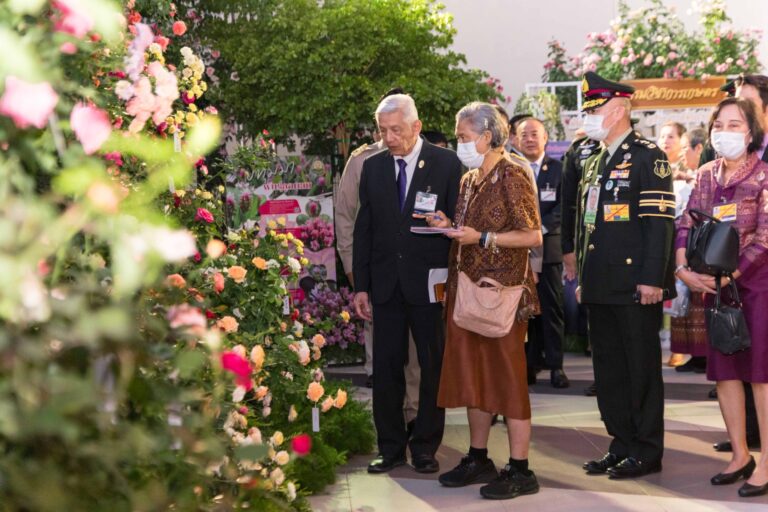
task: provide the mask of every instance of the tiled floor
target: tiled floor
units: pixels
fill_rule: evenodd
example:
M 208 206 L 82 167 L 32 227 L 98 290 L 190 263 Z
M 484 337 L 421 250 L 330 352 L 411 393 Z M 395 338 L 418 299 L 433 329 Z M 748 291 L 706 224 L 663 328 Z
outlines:
M 574 385 L 568 390 L 554 390 L 549 384 L 547 375 L 541 372 L 539 384 L 531 387 L 533 434 L 529 459 L 542 487 L 538 494 L 499 502 L 481 499 L 478 492 L 479 485 L 456 489 L 442 488 L 437 481 L 437 475 L 419 475 L 408 466 L 399 468 L 386 475 L 369 475 L 365 470 L 371 456 L 353 458 L 341 470 L 337 483 L 322 494 L 311 498 L 312 510 L 328 512 L 424 512 L 441 510 L 468 511 L 640 511 L 645 512 L 668 511 L 694 512 L 705 511 L 768 511 L 768 496 L 743 500 L 736 495 L 740 483 L 716 488 L 709 484 L 709 478 L 724 468 L 730 456 L 712 451 L 712 442 L 725 439 L 723 421 L 716 401 L 706 397 L 712 386 L 703 375 L 677 372 L 665 366 L 666 399 L 665 422 L 666 430 L 664 468 L 663 472 L 635 480 L 613 481 L 604 476 L 588 476 L 580 468 L 582 461 L 602 455 L 606 450 L 608 439 L 599 416 L 594 398 L 584 397 L 582 390 L 592 379 L 591 361 L 583 356 L 569 355 L 566 361 L 566 371 Z M 468 448 L 468 428 L 464 409 L 447 410 L 445 436 L 437 457 L 443 471 L 452 468 Z M 489 445 L 489 454 L 500 467 L 508 456 L 505 426 L 497 425 L 492 430 Z M 370 399 L 370 391 L 360 387 L 357 398 Z M 358 372 L 355 367 L 339 371 Z

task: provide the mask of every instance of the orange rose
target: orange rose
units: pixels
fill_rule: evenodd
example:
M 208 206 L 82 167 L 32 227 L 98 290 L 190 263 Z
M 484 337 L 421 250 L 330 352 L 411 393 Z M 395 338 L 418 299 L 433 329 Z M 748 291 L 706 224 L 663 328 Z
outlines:
M 338 410 L 339 409 L 343 408 L 347 401 L 347 392 L 343 390 L 339 389 L 338 389 L 336 398 L 334 402 L 334 408 L 335 406 Z
M 185 288 L 186 282 L 184 278 L 179 274 L 178 273 L 167 276 L 166 280 L 166 284 L 169 286 L 179 288 Z
M 325 399 L 321 405 L 321 412 L 325 413 L 326 412 L 332 408 L 334 404 L 334 402 L 333 398 L 329 396 Z
M 307 398 L 312 401 L 316 402 L 323 396 L 324 392 L 324 388 L 317 382 L 313 382 L 309 384 L 307 391 Z
M 208 243 L 206 247 L 206 252 L 209 257 L 213 259 L 217 259 L 225 253 L 227 248 L 226 244 L 220 240 L 215 239 L 211 239 Z
M 216 326 L 220 329 L 227 333 L 237 332 L 239 325 L 237 321 L 234 317 L 230 316 L 224 316 L 216 322 Z
M 267 266 L 267 264 L 266 260 L 260 257 L 257 257 L 253 258 L 252 262 L 255 267 L 260 270 L 266 270 Z
M 267 394 L 269 389 L 265 386 L 258 386 L 254 391 L 255 399 L 259 400 L 263 399 Z
M 227 273 L 230 278 L 234 280 L 238 284 L 243 282 L 247 273 L 247 270 L 241 266 L 235 265 L 227 269 Z
M 252 362 L 254 366 L 254 370 L 257 371 L 262 368 L 265 358 L 265 353 L 261 345 L 255 345 L 251 351 L 250 357 Z
M 326 343 L 324 336 L 320 334 L 315 334 L 311 340 L 311 342 L 314 346 L 318 348 L 322 348 Z

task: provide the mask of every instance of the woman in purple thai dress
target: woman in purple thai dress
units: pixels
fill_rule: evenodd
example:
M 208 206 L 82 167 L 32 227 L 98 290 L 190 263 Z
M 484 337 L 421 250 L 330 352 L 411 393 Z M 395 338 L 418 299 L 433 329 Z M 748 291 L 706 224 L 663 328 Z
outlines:
M 718 104 L 709 123 L 710 141 L 721 157 L 701 167 L 684 216 L 681 220 L 676 241 L 676 275 L 694 292 L 707 292 L 707 304 L 712 305 L 716 285 L 714 277 L 696 273 L 687 268 L 685 253 L 686 239 L 693 222 L 688 211 L 698 209 L 733 224 L 739 234 L 739 267 L 733 275 L 743 304 L 743 310 L 752 340 L 752 348 L 727 356 L 710 347 L 708 356 L 707 378 L 717 382 L 718 400 L 733 449 L 732 459 L 725 470 L 711 478 L 712 485 L 731 484 L 743 477 L 747 482 L 738 490 L 741 497 L 763 495 L 768 491 L 768 424 L 768 163 L 762 162 L 757 153 L 763 142 L 764 132 L 753 104 L 746 99 L 728 98 Z M 745 402 L 742 381 L 752 383 L 763 444 L 758 464 L 748 451 L 745 427 Z M 721 285 L 725 288 L 730 278 L 722 277 Z

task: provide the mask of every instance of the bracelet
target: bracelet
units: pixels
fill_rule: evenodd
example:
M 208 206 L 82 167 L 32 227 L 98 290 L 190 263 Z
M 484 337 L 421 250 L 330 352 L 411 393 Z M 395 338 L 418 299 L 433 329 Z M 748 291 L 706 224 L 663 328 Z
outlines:
M 490 247 L 492 252 L 494 253 L 498 252 L 497 249 L 497 232 L 496 234 L 495 232 L 490 234 Z
M 684 270 L 689 270 L 689 267 L 686 265 L 681 264 L 676 267 L 673 273 L 676 276 L 681 270 L 686 269 Z

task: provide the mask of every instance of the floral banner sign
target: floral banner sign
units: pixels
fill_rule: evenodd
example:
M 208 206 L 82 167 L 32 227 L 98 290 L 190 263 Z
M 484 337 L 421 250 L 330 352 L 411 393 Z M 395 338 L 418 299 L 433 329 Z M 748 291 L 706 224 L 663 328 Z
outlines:
M 259 226 L 259 233 L 263 236 L 270 231 L 290 234 L 304 243 L 303 251 L 310 264 L 300 277 L 300 287 L 292 291 L 294 301 L 302 301 L 306 290 L 310 290 L 316 282 L 336 281 L 335 244 L 331 171 L 330 165 L 319 158 L 313 157 L 308 159 L 302 156 L 276 159 L 270 169 L 253 172 L 243 168 L 228 177 L 227 202 L 232 228 Z
M 631 99 L 634 109 L 644 109 L 648 110 L 710 107 L 715 105 L 727 95 L 719 88 L 725 84 L 726 78 L 721 76 L 704 79 L 652 79 L 630 80 L 625 82 L 633 86 L 636 90 Z

